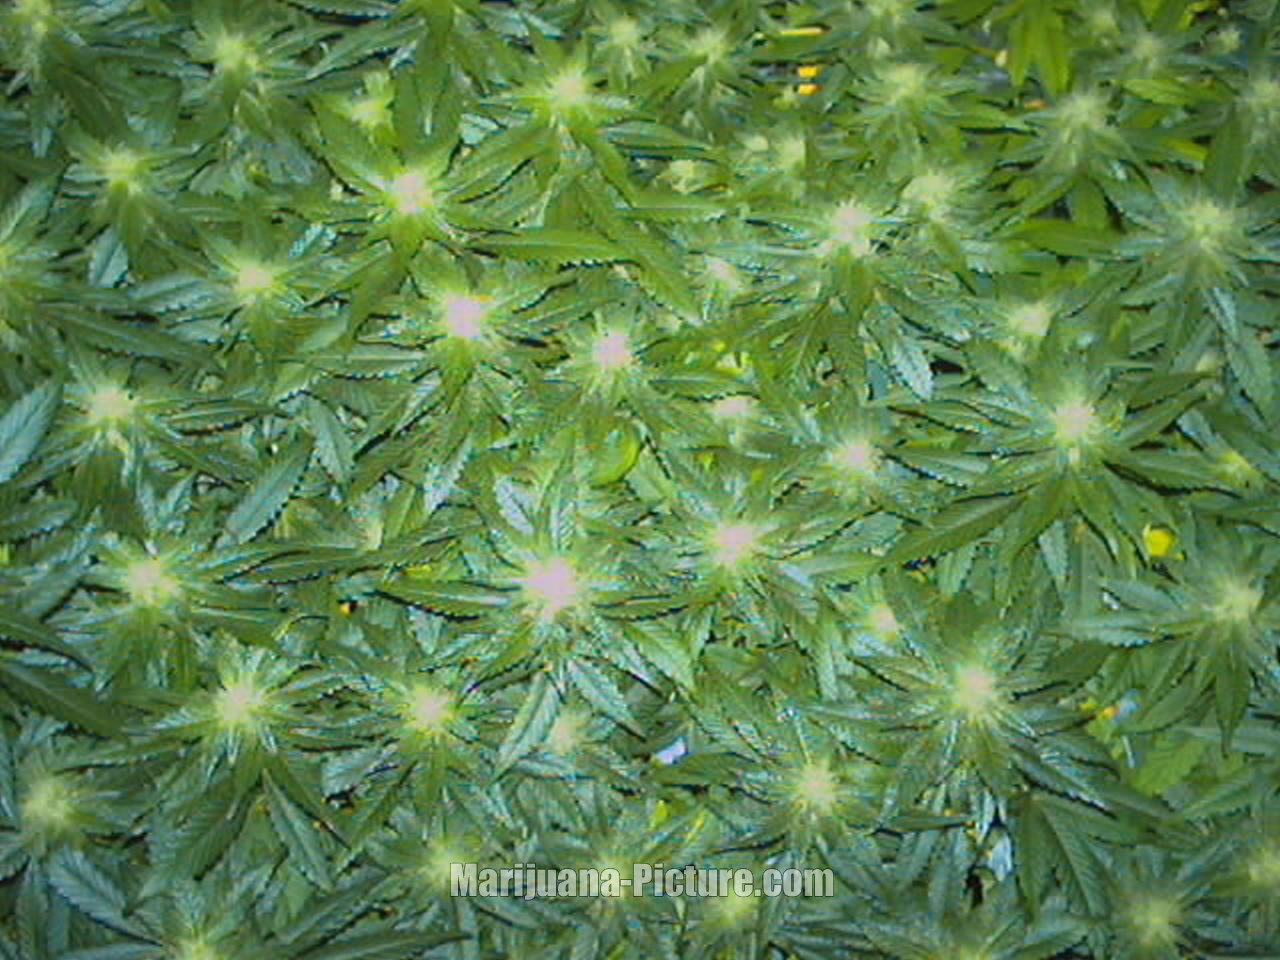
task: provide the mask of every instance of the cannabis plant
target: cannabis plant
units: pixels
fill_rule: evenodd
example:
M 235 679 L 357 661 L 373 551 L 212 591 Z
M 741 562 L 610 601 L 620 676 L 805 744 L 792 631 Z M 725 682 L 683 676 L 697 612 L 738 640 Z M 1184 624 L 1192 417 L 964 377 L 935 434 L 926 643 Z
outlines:
M 1058 960 L 1269 957 L 1280 951 L 1280 357 L 1280 13 L 1274 0 L 633 0 L 10 0 L 0 12 L 0 959 L 8 960 L 407 960 L 411 958 Z M 458 867 L 575 870 L 827 871 L 830 888 L 781 896 L 640 889 L 590 896 L 457 889 Z

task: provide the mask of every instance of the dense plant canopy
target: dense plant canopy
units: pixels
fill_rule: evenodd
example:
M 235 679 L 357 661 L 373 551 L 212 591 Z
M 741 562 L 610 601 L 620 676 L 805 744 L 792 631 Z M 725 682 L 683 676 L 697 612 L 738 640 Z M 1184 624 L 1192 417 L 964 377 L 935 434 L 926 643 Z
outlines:
M 818 0 L 812 4 L 743 0 L 14 0 L 0 9 L 0 952 L 2 960 L 399 960 L 403 958 L 866 958 L 1002 960 L 1280 956 L 1280 396 L 1276 395 L 1280 227 L 1280 13 L 1274 0 Z M 831 868 L 835 897 L 451 897 L 450 862 Z

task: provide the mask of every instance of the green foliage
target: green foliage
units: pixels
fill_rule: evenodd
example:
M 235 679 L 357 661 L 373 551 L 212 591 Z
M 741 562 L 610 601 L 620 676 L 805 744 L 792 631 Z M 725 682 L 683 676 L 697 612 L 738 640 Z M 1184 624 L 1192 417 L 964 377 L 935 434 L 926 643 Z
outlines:
M 1275 956 L 1280 939 L 1280 540 L 1276 305 L 1280 296 L 1280 15 L 1273 1 L 821 0 L 548 0 L 15 0 L 0 11 L 0 956 L 9 960 L 397 960 L 414 957 L 1018 960 Z M 452 898 L 448 864 L 831 868 L 833 898 Z

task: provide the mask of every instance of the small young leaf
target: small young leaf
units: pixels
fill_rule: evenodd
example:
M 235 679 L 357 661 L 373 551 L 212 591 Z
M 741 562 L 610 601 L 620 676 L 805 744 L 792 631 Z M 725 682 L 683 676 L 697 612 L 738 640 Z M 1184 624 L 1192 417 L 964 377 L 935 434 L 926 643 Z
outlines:
M 62 393 L 60 383 L 50 381 L 24 395 L 0 417 L 0 484 L 10 480 L 26 463 L 34 453 L 48 430 L 54 414 L 60 404 Z
M 559 713 L 561 703 L 559 694 L 546 673 L 540 671 L 534 678 L 498 752 L 494 766 L 493 777 L 498 777 L 536 746 L 544 742 Z
M 913 530 L 898 541 L 888 558 L 890 563 L 900 563 L 953 550 L 975 540 L 992 530 L 1022 504 L 1022 497 L 1006 496 L 959 501 L 941 511 L 926 524 Z
M 249 490 L 228 516 L 225 527 L 225 539 L 234 545 L 247 542 L 275 518 L 286 505 L 307 467 L 312 453 L 311 441 L 307 439 L 298 442 L 252 484 Z

